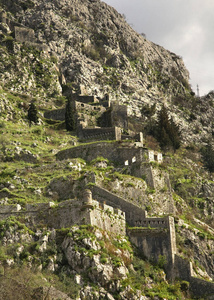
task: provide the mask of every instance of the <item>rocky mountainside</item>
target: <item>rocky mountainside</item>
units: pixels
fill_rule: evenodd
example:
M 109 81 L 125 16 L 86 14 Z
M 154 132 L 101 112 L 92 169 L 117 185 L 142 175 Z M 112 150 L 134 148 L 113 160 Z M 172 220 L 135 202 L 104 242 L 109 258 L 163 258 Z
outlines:
M 2 68 L 8 67 L 1 76 L 3 84 L 17 91 L 25 92 L 31 88 L 31 93 L 41 85 L 48 91 L 39 91 L 47 96 L 60 93 L 60 85 L 67 85 L 75 91 L 79 91 L 82 86 L 87 94 L 103 97 L 107 92 L 112 100 L 127 105 L 129 114 L 140 117 L 142 108 L 146 104 L 152 105 L 156 102 L 158 110 L 161 103 L 166 103 L 171 114 L 182 129 L 184 140 L 197 142 L 209 137 L 212 132 L 212 124 L 213 110 L 210 104 L 213 100 L 212 96 L 207 106 L 206 98 L 200 101 L 195 98 L 189 84 L 189 73 L 183 63 L 182 58 L 149 41 L 134 31 L 125 21 L 123 16 L 119 14 L 111 7 L 100 1 L 30 1 L 7 1 L 1 0 L 2 6 L 9 14 L 9 18 L 21 26 L 26 26 L 36 31 L 32 42 L 44 44 L 48 53 L 39 59 L 32 61 L 32 55 L 16 43 L 13 47 L 14 59 L 11 65 L 12 59 L 1 49 Z M 3 36 L 4 43 L 9 43 L 4 35 L 10 35 L 12 29 L 2 24 Z M 50 69 L 52 65 L 52 70 L 41 78 L 41 72 Z M 23 80 L 21 85 L 17 77 L 18 73 Z
M 189 92 L 189 83 L 188 85 L 189 74 L 185 67 L 181 58 L 159 46 L 150 42 L 135 32 L 125 21 L 123 17 L 112 8 L 100 1 L 54 1 L 50 2 L 38 1 L 29 1 L 24 6 L 24 2 L 20 0 L 15 3 L 6 1 L 1 2 L 13 15 L 16 21 L 23 25 L 35 30 L 35 34 L 37 41 L 44 43 L 49 47 L 49 52 L 57 56 L 60 72 L 64 75 L 66 82 L 71 84 L 78 89 L 81 84 L 87 87 L 89 94 L 98 94 L 112 93 L 113 97 L 128 104 L 130 96 L 137 101 L 144 97 L 149 101 L 152 98 L 159 99 L 167 95 L 175 96 L 178 92 L 184 95 Z
M 205 167 L 200 150 L 208 141 L 212 142 L 213 131 L 214 97 L 213 91 L 203 98 L 196 98 L 189 84 L 189 74 L 184 65 L 181 57 L 149 41 L 134 31 L 117 11 L 100 0 L 55 0 L 51 1 L 35 0 L 0 0 L 0 206 L 0 299 L 25 299 L 93 299 L 155 300 L 172 299 L 194 299 L 188 288 L 188 282 L 176 280 L 172 285 L 166 278 L 163 256 L 156 263 L 146 260 L 130 242 L 127 237 L 114 235 L 109 232 L 87 225 L 56 229 L 50 228 L 45 224 L 30 224 L 29 219 L 23 216 L 6 218 L 3 214 L 4 206 L 11 205 L 18 211 L 28 204 L 47 203 L 56 208 L 61 202 L 71 199 L 80 199 L 84 188 L 91 188 L 95 185 L 144 209 L 151 216 L 163 216 L 169 214 L 169 207 L 174 207 L 170 212 L 175 218 L 177 253 L 192 262 L 195 276 L 212 282 L 214 275 L 213 255 L 214 251 L 214 176 Z M 169 114 L 180 127 L 182 136 L 180 148 L 176 151 L 165 152 L 162 165 L 155 162 L 148 163 L 155 175 L 156 186 L 151 188 L 145 176 L 138 178 L 131 176 L 130 168 L 100 155 L 90 162 L 79 157 L 58 161 L 55 154 L 64 149 L 93 143 L 80 140 L 76 131 L 69 132 L 65 130 L 65 122 L 43 118 L 45 111 L 65 107 L 67 92 L 94 96 L 102 99 L 107 93 L 113 103 L 126 105 L 128 109 L 128 119 L 131 129 L 144 132 L 146 146 L 156 151 L 161 151 L 157 141 L 149 135 L 149 129 L 156 121 L 158 112 L 164 102 Z M 28 115 L 29 105 L 32 101 L 37 106 L 39 120 L 37 124 L 29 124 Z M 90 110 L 85 112 L 89 119 L 96 120 L 101 116 Z M 130 141 L 120 142 L 116 145 L 121 148 L 129 146 Z M 156 107 L 153 115 L 148 113 L 155 103 Z

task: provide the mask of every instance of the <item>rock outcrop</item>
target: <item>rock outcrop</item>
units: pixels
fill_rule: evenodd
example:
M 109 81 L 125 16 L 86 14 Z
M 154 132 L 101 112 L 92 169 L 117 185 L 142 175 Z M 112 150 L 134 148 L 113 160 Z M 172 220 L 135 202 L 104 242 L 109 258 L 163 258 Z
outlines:
M 2 4 L 5 9 L 13 13 L 14 19 L 19 22 L 20 26 L 25 26 L 34 30 L 37 41 L 48 46 L 50 54 L 58 58 L 59 69 L 68 84 L 72 84 L 73 88 L 79 88 L 81 84 L 86 87 L 89 94 L 96 94 L 101 97 L 107 92 L 120 101 L 129 105 L 130 112 L 139 114 L 140 103 L 169 98 L 179 94 L 186 95 L 190 89 L 189 82 L 189 74 L 183 63 L 182 59 L 175 54 L 147 40 L 133 30 L 116 10 L 101 1 L 75 1 L 60 0 L 46 2 L 39 0 L 30 1 L 31 5 L 26 1 L 17 0 L 15 6 L 12 1 L 3 1 Z

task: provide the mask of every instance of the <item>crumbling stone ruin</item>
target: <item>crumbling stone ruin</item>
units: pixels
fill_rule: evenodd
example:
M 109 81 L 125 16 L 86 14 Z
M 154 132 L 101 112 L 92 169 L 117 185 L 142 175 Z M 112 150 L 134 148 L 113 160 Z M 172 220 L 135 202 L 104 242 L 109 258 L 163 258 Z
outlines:
M 152 188 L 156 188 L 156 176 L 153 176 L 155 172 L 150 162 L 162 163 L 162 154 L 148 149 L 143 146 L 142 135 L 139 136 L 139 142 L 125 142 L 123 143 L 119 141 L 110 143 L 106 142 L 99 142 L 86 145 L 77 146 L 60 151 L 56 154 L 57 160 L 61 160 L 79 157 L 87 161 L 90 161 L 94 159 L 98 156 L 102 156 L 113 162 L 115 162 L 122 167 L 125 166 L 129 166 L 131 175 L 141 178 L 145 175 L 147 184 Z M 162 178 L 166 177 L 166 183 L 169 184 L 169 182 L 167 179 L 167 173 Z
M 128 131 L 128 120 L 127 107 L 124 105 L 119 105 L 111 103 L 108 95 L 106 95 L 101 99 L 95 96 L 91 96 L 79 94 L 74 94 L 70 92 L 67 97 L 72 103 L 75 114 L 77 134 L 79 138 L 87 140 L 87 139 L 94 140 L 119 140 L 124 139 L 135 138 L 127 134 L 121 137 L 123 130 Z M 58 120 L 61 121 L 65 120 L 65 108 L 44 112 L 44 117 L 48 119 Z M 90 126 L 91 122 L 91 116 L 88 117 L 87 113 L 92 114 L 95 112 L 100 114 L 100 119 L 101 127 L 99 127 L 95 120 L 93 126 Z
M 43 51 L 48 52 L 50 48 L 46 45 L 38 42 L 35 37 L 35 33 L 33 29 L 29 28 L 18 23 L 10 19 L 5 11 L 1 10 L 3 11 L 0 11 L 0 19 L 1 29 L 6 32 L 9 30 L 16 41 L 20 43 L 24 43 L 27 45 L 32 46 L 39 50 L 39 51 Z M 3 26 L 7 25 L 6 26 L 6 27 Z

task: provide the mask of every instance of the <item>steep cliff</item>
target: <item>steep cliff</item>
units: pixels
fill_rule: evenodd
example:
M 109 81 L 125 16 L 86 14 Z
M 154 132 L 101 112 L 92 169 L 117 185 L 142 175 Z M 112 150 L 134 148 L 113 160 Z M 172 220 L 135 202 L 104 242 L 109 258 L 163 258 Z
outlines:
M 88 93 L 102 95 L 110 93 L 114 99 L 127 104 L 132 112 L 138 112 L 142 102 L 161 101 L 180 95 L 184 96 L 190 94 L 190 87 L 188 82 L 189 74 L 183 63 L 182 59 L 175 54 L 147 40 L 133 30 L 116 10 L 101 1 L 91 1 L 87 0 L 81 1 L 36 1 L 24 1 L 20 0 L 15 2 L 1 0 L 2 5 L 6 10 L 11 12 L 10 18 L 22 25 L 34 29 L 36 40 L 48 46 L 49 53 L 57 57 L 59 69 L 65 78 L 66 83 L 77 89 L 82 85 L 87 88 Z M 17 90 L 17 85 L 13 86 Z

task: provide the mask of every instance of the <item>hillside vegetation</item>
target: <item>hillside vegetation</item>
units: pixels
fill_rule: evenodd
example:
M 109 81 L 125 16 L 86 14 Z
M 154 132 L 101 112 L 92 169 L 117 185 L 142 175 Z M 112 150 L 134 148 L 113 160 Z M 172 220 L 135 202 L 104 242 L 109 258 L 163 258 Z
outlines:
M 0 216 L 3 205 L 23 206 L 30 204 L 51 202 L 53 207 L 65 200 L 82 198 L 83 189 L 93 187 L 95 180 L 98 185 L 147 211 L 149 216 L 165 216 L 168 203 L 172 203 L 174 208 L 177 250 L 180 255 L 192 262 L 195 276 L 212 282 L 214 276 L 214 189 L 213 162 L 214 153 L 212 149 L 214 101 L 213 91 L 203 98 L 196 98 L 188 82 L 189 76 L 181 58 L 137 34 L 113 8 L 98 0 L 56 0 L 52 1 L 32 0 L 0 1 L 0 127 Z M 171 283 L 166 279 L 164 268 L 164 257 L 160 257 L 159 262 L 149 261 L 130 242 L 127 237 L 119 236 L 89 225 L 84 225 L 58 229 L 48 228 L 46 224 L 30 226 L 26 218 L 7 217 L 0 220 L 0 299 L 79 299 L 170 300 L 199 298 L 189 291 L 189 283 L 178 279 Z M 87 95 L 95 95 L 102 98 L 108 93 L 113 103 L 126 105 L 128 109 L 128 118 L 130 130 L 138 132 L 143 130 L 146 148 L 163 152 L 163 164 L 150 162 L 160 180 L 168 173 L 170 185 L 160 185 L 155 189 L 151 188 L 144 177 L 138 178 L 131 175 L 129 169 L 103 157 L 102 153 L 91 162 L 78 158 L 56 161 L 56 154 L 61 150 L 94 142 L 80 140 L 75 130 L 67 132 L 65 122 L 43 118 L 45 112 L 54 109 L 65 108 L 69 91 L 79 94 L 83 89 Z M 163 141 L 158 143 L 156 127 L 163 103 L 169 117 L 180 130 L 179 145 L 175 147 L 164 147 Z M 32 41 L 22 42 L 14 37 L 14 25 L 34 29 L 36 35 Z M 32 102 L 37 109 L 38 123 L 30 122 L 28 111 Z M 100 114 L 87 112 L 89 119 L 98 121 Z M 120 147 L 130 144 L 128 140 L 118 143 Z

